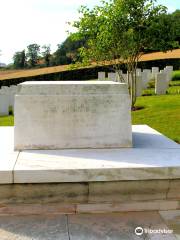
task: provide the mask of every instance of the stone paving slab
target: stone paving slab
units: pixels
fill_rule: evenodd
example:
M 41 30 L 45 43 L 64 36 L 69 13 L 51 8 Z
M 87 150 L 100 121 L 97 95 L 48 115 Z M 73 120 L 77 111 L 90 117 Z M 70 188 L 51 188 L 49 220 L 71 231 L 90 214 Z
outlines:
M 178 240 L 180 240 L 180 210 L 173 210 L 169 211 L 161 211 L 159 212 L 162 218 L 165 222 L 169 228 L 174 230 L 174 233 L 177 239 Z
M 65 215 L 46 215 L 36 216 L 32 215 L 26 216 L 0 216 L 0 239 L 3 240 L 121 240 L 137 240 L 141 239 L 148 240 L 176 240 L 175 236 L 171 233 L 166 234 L 158 233 L 145 233 L 145 229 L 155 230 L 154 229 L 168 230 L 168 228 L 160 216 L 158 212 L 141 212 L 137 213 L 133 212 L 128 213 L 100 214 Z M 144 232 L 140 237 L 135 234 L 135 227 L 142 227 Z
M 141 149 L 136 148 L 132 149 L 115 149 L 111 150 L 107 149 L 64 150 L 42 151 L 24 151 L 20 153 L 18 160 L 14 169 L 14 183 L 32 183 L 55 182 L 80 182 L 103 181 L 134 180 L 163 179 L 176 179 L 180 178 L 180 149 Z
M 56 216 L 35 216 L 31 215 L 33 216 L 6 216 L 0 217 L 0 239 L 3 240 L 69 240 L 68 233 L 67 221 L 67 217 L 66 215 Z
M 14 151 L 14 135 L 13 128 L 11 127 L 0 127 L 0 184 L 11 183 L 13 183 L 13 171 L 16 161 L 18 157 L 19 153 L 18 151 Z
M 13 127 L 0 127 L 0 184 L 11 183 L 48 183 L 55 182 L 79 182 L 102 181 L 133 180 L 164 179 L 176 179 L 180 178 L 180 149 L 179 145 L 146 125 L 133 126 L 133 136 L 134 148 L 130 149 L 120 148 L 122 149 L 91 149 L 69 150 L 36 150 L 16 152 L 13 149 L 14 144 Z
M 162 221 L 162 220 L 157 212 L 144 212 L 138 213 L 133 212 L 129 213 L 123 213 L 103 215 L 104 214 L 82 215 L 73 215 L 69 216 L 68 220 L 69 227 L 70 239 L 75 240 L 89 240 L 93 239 L 104 240 L 117 240 L 121 239 L 126 240 L 146 239 L 151 240 L 166 240 L 175 239 L 172 234 L 165 234 L 167 235 L 159 234 L 148 234 L 144 233 L 143 235 L 139 236 L 135 236 L 135 228 L 138 227 L 154 229 L 168 229 L 166 225 Z
M 134 125 L 132 126 L 133 136 L 133 146 L 136 148 L 159 148 L 157 149 L 164 148 L 180 148 L 180 145 L 165 136 L 159 132 L 152 128 L 147 125 Z

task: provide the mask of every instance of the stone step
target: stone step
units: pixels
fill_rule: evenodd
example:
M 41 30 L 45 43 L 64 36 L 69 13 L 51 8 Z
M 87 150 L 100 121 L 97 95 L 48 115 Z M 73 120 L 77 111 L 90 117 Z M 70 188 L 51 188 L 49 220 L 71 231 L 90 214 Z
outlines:
M 154 210 L 179 209 L 180 205 L 180 150 L 179 145 L 163 136 L 161 134 L 147 126 L 133 126 L 133 141 L 134 147 L 131 149 L 91 149 L 69 150 L 52 150 L 46 151 L 40 150 L 36 150 L 16 152 L 13 149 L 13 128 L 0 128 L 0 144 L 1 148 L 0 161 L 0 204 L 12 204 L 17 203 L 32 204 L 47 203 L 74 204 L 76 211 L 80 205 L 82 211 L 109 211 L 110 208 L 113 211 L 137 211 L 145 210 L 145 204 L 148 205 L 149 210 Z M 113 204 L 117 204 L 113 210 L 112 208 Z
M 133 126 L 133 148 L 105 149 L 90 149 L 68 150 L 44 150 L 14 151 L 14 131 L 13 127 L 0 127 L 0 184 L 23 183 L 49 183 L 70 182 L 115 181 L 145 180 L 160 179 L 180 179 L 180 149 L 179 145 L 152 129 L 145 125 L 140 126 Z

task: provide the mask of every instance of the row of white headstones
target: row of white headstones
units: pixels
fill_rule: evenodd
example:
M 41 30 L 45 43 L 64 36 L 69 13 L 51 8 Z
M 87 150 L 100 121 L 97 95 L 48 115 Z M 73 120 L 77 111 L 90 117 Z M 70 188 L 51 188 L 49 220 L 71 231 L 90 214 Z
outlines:
M 152 69 L 145 69 L 142 71 L 141 69 L 137 69 L 136 88 L 136 95 L 141 97 L 143 89 L 146 89 L 148 85 L 148 82 L 152 80 L 153 79 L 155 79 L 155 93 L 159 95 L 160 94 L 165 94 L 167 89 L 169 85 L 169 81 L 171 80 L 172 76 L 173 66 L 166 66 L 163 71 L 162 69 L 160 72 L 158 67 L 152 67 Z M 9 115 L 9 108 L 12 107 L 12 111 L 14 111 L 14 97 L 17 93 L 17 86 L 15 85 L 11 85 L 10 87 L 4 86 L 1 87 L 0 92 L 0 116 Z M 120 81 L 119 77 L 120 78 L 118 73 L 108 73 L 108 80 L 113 81 Z M 99 72 L 98 75 L 98 80 L 105 80 L 105 72 Z M 127 74 L 123 74 L 121 70 L 120 74 L 123 79 L 124 82 L 127 82 Z
M 0 92 L 0 116 L 4 116 L 9 115 L 9 110 L 11 106 L 12 110 L 13 112 L 14 110 L 14 96 L 16 95 L 17 91 L 17 86 L 15 85 L 11 85 L 10 87 L 4 86 L 1 87 Z
M 151 80 L 155 80 L 155 94 L 159 95 L 166 94 L 166 92 L 169 86 L 169 83 L 172 79 L 173 66 L 166 66 L 163 70 L 159 70 L 159 67 L 152 67 L 152 69 L 144 69 L 143 72 L 140 68 L 136 69 L 136 95 L 137 97 L 142 95 L 142 91 L 148 88 L 148 84 Z M 122 73 L 124 72 L 121 71 L 117 72 L 112 72 L 108 73 L 108 78 L 107 80 L 106 77 L 106 73 L 104 72 L 99 72 L 98 75 L 98 80 L 104 81 L 102 80 L 106 80 L 113 81 L 128 82 L 128 74 L 124 74 Z M 129 81 L 131 84 L 131 74 L 129 77 Z

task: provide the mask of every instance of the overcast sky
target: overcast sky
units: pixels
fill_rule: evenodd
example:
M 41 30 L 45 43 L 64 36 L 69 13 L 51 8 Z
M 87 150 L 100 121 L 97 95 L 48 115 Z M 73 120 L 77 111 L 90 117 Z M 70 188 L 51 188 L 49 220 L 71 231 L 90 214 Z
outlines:
M 57 48 L 57 44 L 62 42 L 66 39 L 68 27 L 66 22 L 71 21 L 77 19 L 78 13 L 78 8 L 82 5 L 86 5 L 90 7 L 100 4 L 100 0 L 0 0 L 0 47 L 1 51 L 0 62 L 7 63 L 12 62 L 12 57 L 15 52 L 25 49 L 27 45 L 34 43 L 41 45 L 47 44 L 51 44 L 52 51 L 55 51 Z M 169 11 L 171 12 L 177 9 L 180 9 L 180 0 L 158 0 L 158 2 L 168 7 Z

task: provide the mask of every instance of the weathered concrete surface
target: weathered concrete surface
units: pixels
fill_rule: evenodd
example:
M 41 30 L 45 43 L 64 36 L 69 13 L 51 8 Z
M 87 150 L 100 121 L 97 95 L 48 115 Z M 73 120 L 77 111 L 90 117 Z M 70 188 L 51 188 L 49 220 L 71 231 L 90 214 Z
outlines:
M 88 193 L 88 183 L 53 183 L 47 184 L 49 183 L 44 183 L 42 184 L 7 184 L 5 185 L 1 184 L 0 187 L 0 204 L 12 204 L 19 203 L 24 204 L 57 203 L 65 204 L 72 203 L 70 204 L 77 203 L 87 203 L 89 194 Z
M 173 211 L 159 211 L 160 215 L 167 225 L 169 229 L 173 229 L 173 232 L 176 237 L 177 240 L 180 240 L 180 210 L 175 210 Z
M 15 149 L 63 149 L 68 148 L 72 149 L 83 148 L 109 148 L 132 147 L 132 137 L 131 120 L 130 101 L 127 84 L 122 83 L 102 81 L 86 82 L 31 82 L 20 84 L 21 91 L 16 95 L 15 110 Z
M 51 240 L 49 239 L 58 240 L 69 240 L 68 231 L 67 220 L 67 216 L 63 215 L 59 216 L 10 216 L 12 217 L 2 216 L 0 218 L 0 239 L 3 240 Z
M 1 240 L 72 240 L 136 240 L 140 239 L 155 240 L 174 240 L 176 239 L 172 232 L 173 228 L 167 226 L 158 212 L 131 212 L 127 213 L 95 214 L 60 215 L 45 215 L 37 216 L 33 215 L 25 216 L 0 216 L 0 234 Z M 170 231 L 166 234 L 158 233 L 146 233 L 147 230 L 160 230 Z M 142 235 L 138 236 L 135 233 L 135 229 L 140 226 L 143 230 Z
M 169 190 L 169 180 L 150 180 L 148 181 L 128 181 L 106 182 L 95 182 L 89 183 L 89 202 L 93 203 L 108 202 L 112 203 L 113 202 L 122 202 L 135 201 L 139 201 L 148 200 L 146 201 L 155 200 L 163 200 L 167 199 L 167 194 Z M 174 198 L 175 199 L 180 199 L 179 195 L 178 197 Z
M 144 239 L 153 240 L 165 240 L 176 239 L 172 234 L 142 234 L 142 236 L 136 236 L 135 231 L 136 227 L 142 227 L 145 233 L 145 229 L 164 229 L 168 230 L 167 226 L 162 222 L 162 220 L 157 212 L 136 213 L 130 212 L 132 213 L 124 213 L 104 215 L 102 214 L 95 214 L 89 215 L 85 214 L 81 215 L 73 215 L 69 216 L 69 227 L 70 239 L 77 240 L 85 240 L 83 239 L 90 240 L 94 239 L 103 240 L 117 240 L 121 239 L 126 240 Z
M 177 180 L 146 180 L 142 181 L 135 180 L 137 181 L 119 181 L 109 182 L 69 183 L 63 183 L 21 184 L 12 184 L 0 185 L 0 204 L 26 203 L 27 204 L 33 203 L 37 204 L 42 203 L 61 203 L 85 204 L 92 203 L 96 204 L 103 203 L 127 203 L 131 204 L 134 202 L 141 202 L 145 201 L 149 202 L 158 201 L 180 201 L 179 193 L 171 195 L 173 194 L 170 192 L 180 191 L 172 184 Z M 175 209 L 179 207 L 176 206 Z
M 64 150 L 42 151 L 38 150 L 21 152 L 18 158 L 14 171 L 14 183 L 31 183 L 54 182 L 81 182 L 102 181 L 135 180 L 162 179 L 178 179 L 180 176 L 180 149 L 123 149 L 103 150 L 70 150 L 68 151 Z

